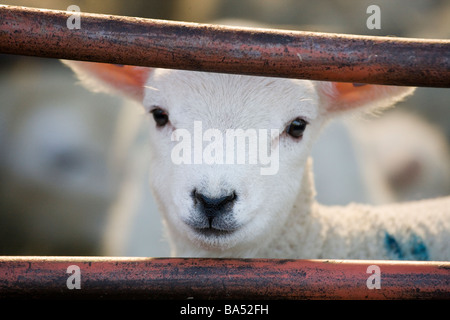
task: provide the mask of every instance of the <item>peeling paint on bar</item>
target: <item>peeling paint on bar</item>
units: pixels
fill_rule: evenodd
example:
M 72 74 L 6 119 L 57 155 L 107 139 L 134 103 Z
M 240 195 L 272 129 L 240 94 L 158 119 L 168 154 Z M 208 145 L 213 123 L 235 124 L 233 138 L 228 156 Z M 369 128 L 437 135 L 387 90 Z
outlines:
M 380 37 L 265 29 L 243 28 L 96 14 L 80 13 L 81 29 L 68 29 L 66 23 L 72 12 L 0 5 L 0 52 L 4 53 L 143 66 L 228 73 L 362 83 L 414 86 L 450 87 L 450 40 Z
M 0 298 L 74 298 L 107 299 L 119 298 L 134 299 L 295 299 L 450 299 L 450 262 L 380 261 L 352 260 L 294 260 L 258 259 L 148 258 L 84 257 L 33 257 L 5 256 L 0 258 Z M 66 282 L 71 275 L 67 273 L 68 267 L 76 265 L 80 270 L 80 289 L 68 289 Z M 380 289 L 368 288 L 367 281 L 371 274 L 367 272 L 369 266 L 377 266 L 380 271 Z

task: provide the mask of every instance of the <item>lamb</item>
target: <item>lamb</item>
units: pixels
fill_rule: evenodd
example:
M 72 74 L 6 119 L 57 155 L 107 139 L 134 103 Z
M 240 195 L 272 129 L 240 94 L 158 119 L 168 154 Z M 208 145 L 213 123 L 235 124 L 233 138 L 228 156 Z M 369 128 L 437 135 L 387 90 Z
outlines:
M 372 206 L 353 204 L 343 207 L 326 207 L 316 202 L 312 174 L 312 162 L 308 155 L 314 141 L 329 120 L 342 115 L 388 107 L 412 94 L 414 88 L 314 81 L 148 68 L 72 61 L 65 61 L 75 72 L 86 86 L 92 90 L 118 93 L 142 103 L 150 117 L 150 183 L 170 241 L 173 256 L 194 257 L 271 258 L 296 258 L 450 260 L 450 197 L 381 206 Z M 246 130 L 257 129 L 266 134 L 266 150 L 279 155 L 277 170 L 272 174 L 263 174 L 261 169 L 267 169 L 267 163 L 226 164 L 222 161 L 225 155 L 209 147 L 224 145 L 220 137 L 229 128 Z M 200 120 L 204 131 L 203 140 L 211 142 L 200 151 L 210 150 L 209 161 L 198 162 L 174 161 L 174 154 L 185 158 L 195 159 L 199 154 L 195 147 L 180 149 L 180 144 L 195 135 L 196 125 Z M 247 136 L 245 150 L 252 148 L 251 139 Z

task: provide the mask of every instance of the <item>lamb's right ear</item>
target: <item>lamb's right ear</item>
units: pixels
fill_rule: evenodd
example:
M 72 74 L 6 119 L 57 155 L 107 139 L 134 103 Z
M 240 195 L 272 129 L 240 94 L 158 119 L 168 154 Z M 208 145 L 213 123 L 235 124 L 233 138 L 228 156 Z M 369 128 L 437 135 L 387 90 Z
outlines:
M 379 109 L 383 109 L 391 106 L 395 103 L 400 101 L 414 92 L 415 88 L 410 87 L 379 85 L 335 82 L 323 82 L 319 81 L 316 85 L 320 97 L 324 106 L 326 113 L 332 113 L 349 111 L 354 110 L 362 110 L 373 111 Z
M 140 102 L 142 102 L 144 95 L 144 86 L 150 74 L 153 69 L 144 67 L 124 65 L 119 65 L 104 63 L 64 60 L 60 60 L 65 64 L 71 68 L 77 75 L 85 87 L 92 91 L 96 91 L 112 93 L 119 93 Z

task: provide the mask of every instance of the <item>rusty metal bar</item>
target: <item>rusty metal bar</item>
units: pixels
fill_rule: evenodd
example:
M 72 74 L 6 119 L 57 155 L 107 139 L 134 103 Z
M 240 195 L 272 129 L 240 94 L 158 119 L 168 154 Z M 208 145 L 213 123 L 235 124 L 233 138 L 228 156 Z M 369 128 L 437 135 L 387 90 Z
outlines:
M 144 66 L 254 75 L 365 83 L 415 86 L 450 87 L 450 40 L 433 40 L 387 37 L 377 37 L 278 30 L 242 28 L 107 15 L 80 13 L 80 29 L 68 29 L 67 20 L 74 12 L 38 9 L 1 5 L 0 10 L 0 52 L 5 53 Z
M 75 298 L 108 299 L 120 298 L 133 299 L 317 299 L 450 299 L 450 262 L 428 262 L 341 260 L 300 260 L 240 259 L 148 258 L 76 257 L 5 257 L 0 257 L 0 298 Z M 375 284 L 374 280 L 368 278 L 375 275 L 374 271 L 367 268 L 373 264 L 379 267 L 379 280 L 380 288 L 369 289 L 368 282 Z M 68 278 L 75 275 L 74 271 L 68 268 L 74 265 L 79 267 L 79 289 L 75 288 L 69 289 L 67 282 L 75 284 L 75 280 Z

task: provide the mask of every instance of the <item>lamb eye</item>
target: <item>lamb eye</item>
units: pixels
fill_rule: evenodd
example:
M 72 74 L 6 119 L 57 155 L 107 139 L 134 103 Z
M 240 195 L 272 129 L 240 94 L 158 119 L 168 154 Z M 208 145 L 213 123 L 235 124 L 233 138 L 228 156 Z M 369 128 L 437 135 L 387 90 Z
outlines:
M 300 138 L 302 137 L 308 123 L 305 120 L 301 119 L 294 119 L 286 128 L 286 132 L 291 136 L 295 138 Z
M 157 108 L 151 111 L 151 112 L 155 121 L 157 126 L 161 127 L 165 126 L 168 122 L 169 121 L 168 114 L 163 110 L 159 108 Z

